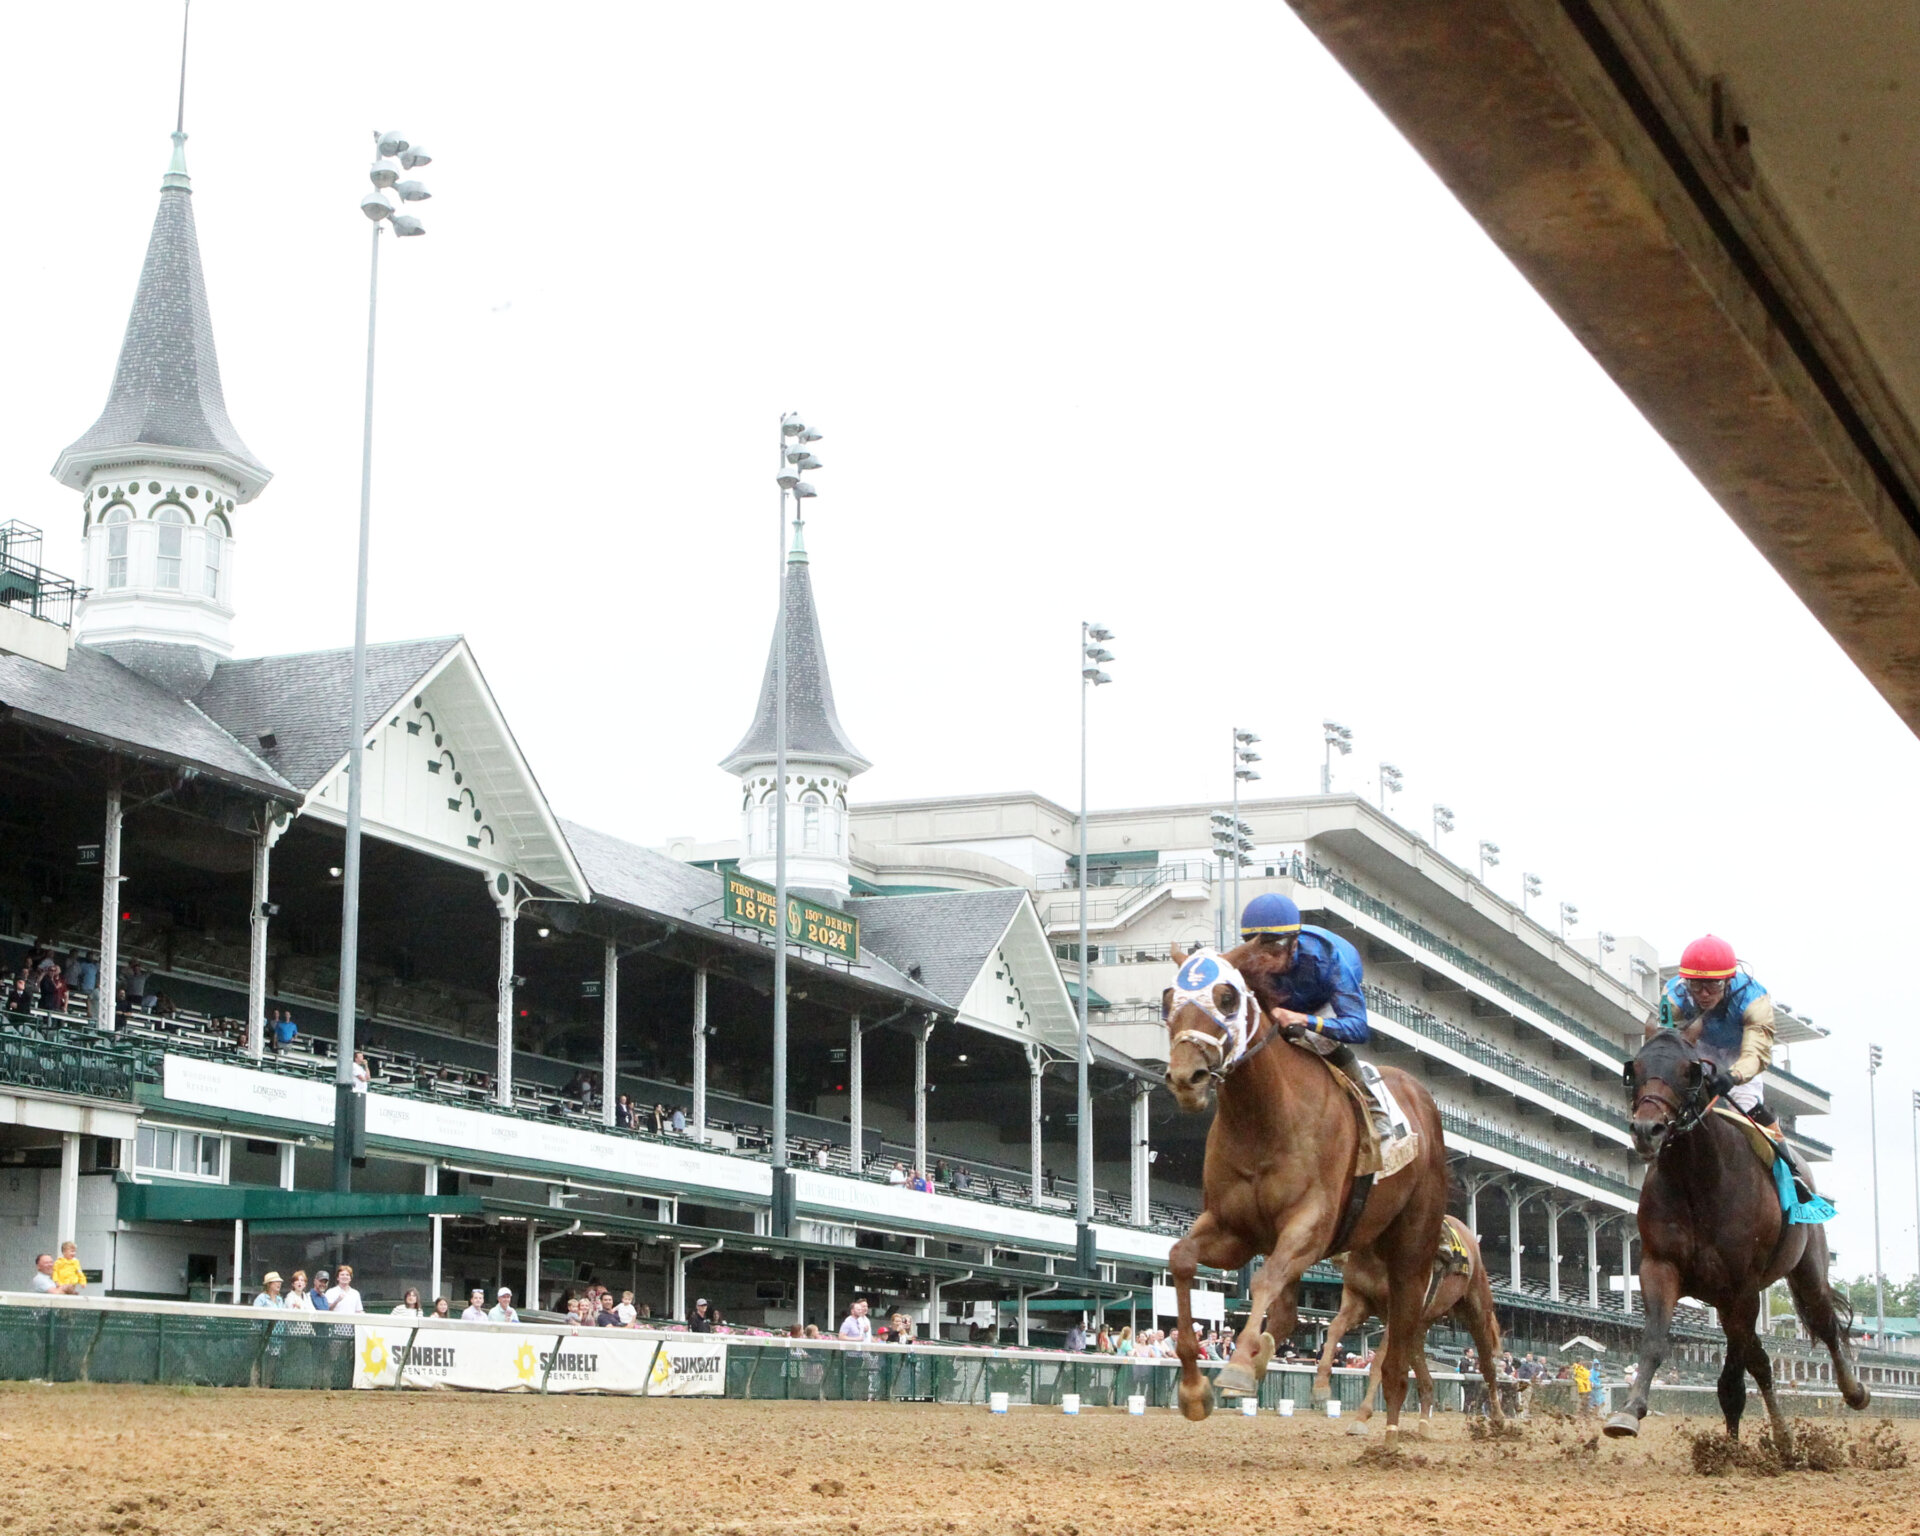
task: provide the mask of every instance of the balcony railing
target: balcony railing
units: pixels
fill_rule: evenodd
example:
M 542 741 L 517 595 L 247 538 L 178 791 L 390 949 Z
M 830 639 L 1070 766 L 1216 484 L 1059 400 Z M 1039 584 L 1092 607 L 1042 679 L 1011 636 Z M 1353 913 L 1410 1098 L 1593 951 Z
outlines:
M 1517 1056 L 1479 1040 L 1424 1009 L 1411 1004 L 1369 983 L 1364 990 L 1369 1011 L 1383 1016 L 1489 1068 L 1514 1081 L 1522 1083 L 1623 1131 L 1627 1129 L 1628 1119 L 1619 1106 L 1573 1086 Z
M 1485 1125 L 1444 1107 L 1440 1111 L 1444 1130 L 1483 1145 L 1555 1170 L 1570 1178 L 1612 1191 L 1627 1199 L 1638 1200 L 1639 1188 L 1596 1167 L 1568 1157 L 1552 1147 Z
M 1106 868 L 1090 865 L 1088 872 L 1088 889 L 1153 886 L 1181 881 L 1212 882 L 1216 864 L 1209 859 L 1165 863 L 1154 866 L 1133 866 Z M 1041 892 L 1078 890 L 1078 872 L 1071 869 L 1059 873 L 1039 876 L 1035 888 Z
M 0 1029 L 0 1080 L 18 1086 L 85 1097 L 126 1102 L 133 1100 L 135 1083 L 144 1075 L 136 1054 L 58 1039 L 45 1031 L 28 1028 Z
M 38 564 L 42 539 L 41 529 L 16 520 L 0 523 L 0 605 L 70 629 L 76 603 L 84 593 L 72 580 L 48 571 Z
M 1296 883 L 1325 890 L 1380 923 L 1550 1021 L 1562 1029 L 1605 1053 L 1611 1063 L 1624 1064 L 1621 1042 L 1606 1037 L 1583 1022 L 1367 892 L 1333 870 L 1296 854 L 1289 873 Z
M 1777 1076 L 1807 1092 L 1830 1102 L 1830 1091 L 1795 1075 L 1782 1066 L 1777 1061 L 1767 1067 L 1768 1076 Z

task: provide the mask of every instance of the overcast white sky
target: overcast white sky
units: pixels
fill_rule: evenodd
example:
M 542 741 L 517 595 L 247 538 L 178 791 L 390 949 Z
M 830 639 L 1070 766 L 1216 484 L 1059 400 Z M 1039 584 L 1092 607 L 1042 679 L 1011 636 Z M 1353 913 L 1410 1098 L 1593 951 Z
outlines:
M 1646 424 L 1283 4 L 1018 4 L 265 6 L 198 0 L 186 111 L 196 211 L 232 420 L 277 478 L 236 520 L 242 654 L 348 643 L 365 322 L 368 129 L 397 123 L 434 151 L 428 237 L 385 252 L 371 624 L 375 639 L 465 633 L 557 809 L 632 838 L 735 835 L 735 794 L 715 765 L 745 728 L 773 617 L 776 420 L 797 407 L 826 432 L 809 543 L 843 723 L 876 767 L 856 785 L 864 798 L 1031 788 L 1069 803 L 1077 792 L 1077 621 L 1113 627 L 1116 683 L 1095 698 L 1093 802 L 1108 807 L 1224 794 L 1223 738 L 1234 722 L 1265 736 L 1264 790 L 1312 791 L 1323 715 L 1356 732 L 1336 786 L 1369 790 L 1382 758 L 1406 771 L 1397 814 L 1421 828 L 1437 798 L 1460 815 L 1448 852 L 1501 843 L 1500 890 L 1534 870 L 1595 929 L 1648 935 L 1668 957 L 1704 928 L 1727 934 L 1775 993 L 1835 1031 L 1793 1064 L 1836 1090 L 1836 1116 L 1806 1128 L 1835 1145 L 1841 1269 L 1871 1268 L 1865 1042 L 1887 1047 L 1880 1099 L 1887 1269 L 1916 1269 L 1910 1090 L 1920 1079 L 1912 932 L 1919 746 Z M 103 404 L 169 151 L 180 16 L 172 0 L 11 8 L 0 70 L 16 140 L 15 237 L 0 247 L 5 290 L 0 469 L 8 513 L 45 526 L 50 565 L 77 569 L 79 506 L 45 471 Z

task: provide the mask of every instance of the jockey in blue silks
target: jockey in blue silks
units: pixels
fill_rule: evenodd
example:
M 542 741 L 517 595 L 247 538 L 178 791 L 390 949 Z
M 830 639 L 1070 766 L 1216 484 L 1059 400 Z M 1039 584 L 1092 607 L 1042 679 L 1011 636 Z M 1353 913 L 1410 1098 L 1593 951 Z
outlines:
M 1384 1174 L 1393 1172 L 1417 1153 L 1418 1137 L 1388 1093 L 1376 1067 L 1359 1060 L 1352 1048 L 1370 1039 L 1361 956 L 1352 942 L 1328 930 L 1303 923 L 1296 902 L 1275 892 L 1256 896 L 1247 906 L 1241 918 L 1241 939 L 1259 948 L 1257 970 L 1267 988 L 1278 995 L 1269 1015 L 1303 1046 L 1321 1055 L 1366 1091 L 1371 1126 L 1378 1141 Z

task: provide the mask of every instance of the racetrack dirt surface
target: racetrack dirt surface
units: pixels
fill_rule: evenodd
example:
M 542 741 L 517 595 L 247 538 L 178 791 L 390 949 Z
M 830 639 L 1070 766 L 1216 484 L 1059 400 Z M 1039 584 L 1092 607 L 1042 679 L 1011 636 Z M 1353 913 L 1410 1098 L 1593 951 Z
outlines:
M 334 1393 L 0 1384 L 0 1531 L 9 1536 L 176 1533 L 445 1533 L 460 1536 L 548 1533 L 1011 1533 L 1118 1536 L 1152 1532 L 1422 1533 L 1513 1532 L 1818 1536 L 1920 1533 L 1920 1423 L 1894 1430 L 1915 1465 L 1897 1469 L 1698 1476 L 1685 1432 L 1705 1423 L 1650 1419 L 1638 1441 L 1593 1440 L 1595 1426 L 1536 1421 L 1512 1441 L 1474 1440 L 1460 1415 L 1442 1415 L 1432 1436 L 1390 1459 L 1339 1421 L 1218 1415 L 1196 1426 L 1163 1409 L 1141 1419 L 1104 1409 L 1073 1417 L 1035 1408 L 996 1418 L 980 1408 L 488 1395 Z M 1872 1416 L 1843 1421 L 1848 1439 L 1865 1442 Z

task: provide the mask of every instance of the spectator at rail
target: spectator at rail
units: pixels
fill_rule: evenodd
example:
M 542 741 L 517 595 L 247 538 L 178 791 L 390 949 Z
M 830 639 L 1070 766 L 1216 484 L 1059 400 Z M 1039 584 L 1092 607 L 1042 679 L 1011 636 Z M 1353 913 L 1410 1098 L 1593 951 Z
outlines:
M 296 1269 L 292 1275 L 285 1294 L 286 1304 L 289 1309 L 308 1311 L 314 1310 L 314 1299 L 309 1290 L 306 1271 Z
M 476 1322 L 489 1320 L 485 1302 L 485 1294 L 482 1288 L 471 1288 L 468 1305 L 461 1315 L 461 1321 Z
M 952 1171 L 945 1159 L 941 1158 L 937 1160 L 933 1175 L 933 1181 L 936 1187 L 946 1188 L 951 1186 L 953 1179 Z
M 437 1296 L 434 1301 L 432 1310 L 430 1315 L 434 1318 L 442 1320 L 451 1320 L 450 1302 L 446 1296 Z
M 697 1299 L 692 1313 L 688 1320 L 688 1331 L 696 1333 L 712 1333 L 715 1327 L 716 1317 L 705 1297 Z
M 150 1012 L 157 1001 L 157 996 L 153 988 L 153 977 L 136 962 L 131 966 L 126 974 L 126 992 L 132 1006 L 139 1010 Z
M 1044 1169 L 1043 1176 L 1044 1194 L 1050 1197 L 1055 1194 L 1055 1175 L 1053 1170 L 1049 1167 Z
M 633 1130 L 637 1128 L 636 1110 L 629 1096 L 624 1093 L 618 1096 L 615 1108 L 615 1124 L 618 1129 Z
M 903 1162 L 896 1161 L 886 1176 L 888 1184 L 895 1186 L 905 1186 L 908 1180 L 907 1172 Z
M 86 1281 L 84 1271 L 77 1257 L 77 1246 L 72 1240 L 60 1244 L 60 1255 L 53 1265 L 52 1275 L 54 1280 L 64 1294 L 78 1295 L 84 1292 Z
M 512 1304 L 513 1293 L 510 1287 L 501 1286 L 496 1293 L 496 1305 L 488 1312 L 488 1320 L 498 1323 L 517 1323 L 520 1319 Z
M 324 1269 L 314 1271 L 310 1293 L 312 1309 L 318 1311 L 330 1311 L 330 1304 L 327 1293 L 330 1286 L 330 1272 Z
M 828 1168 L 830 1164 L 829 1152 L 826 1143 L 823 1142 L 816 1146 L 813 1159 L 816 1167 L 823 1170 Z
M 625 1325 L 611 1297 L 611 1293 L 602 1291 L 597 1303 L 597 1310 L 593 1319 L 595 1326 L 602 1327 L 619 1327 Z
M 31 964 L 23 962 L 7 990 L 6 1005 L 10 1011 L 21 1013 L 30 1012 L 34 994 L 34 984 Z
M 402 1302 L 391 1309 L 391 1316 L 417 1318 L 422 1316 L 419 1291 L 413 1287 L 407 1287 Z
M 352 1092 L 359 1094 L 367 1094 L 370 1082 L 371 1072 L 364 1052 L 356 1051 L 353 1056 L 351 1069 L 352 1075 Z
M 35 1269 L 30 1288 L 36 1293 L 51 1294 L 72 1294 L 71 1288 L 60 1285 L 54 1278 L 55 1259 L 51 1253 L 36 1254 Z
M 594 1100 L 594 1085 L 592 1077 L 583 1066 L 578 1070 L 561 1091 L 563 1096 L 580 1102 L 583 1107 L 590 1107 Z
M 673 1134 L 685 1134 L 688 1124 L 685 1111 L 682 1106 L 676 1105 L 671 1111 L 669 1127 Z
M 664 1134 L 667 1117 L 665 1107 L 661 1104 L 656 1102 L 651 1108 L 650 1115 L 650 1128 L 655 1135 Z
M 914 1321 L 903 1313 L 897 1312 L 891 1315 L 893 1342 L 904 1345 L 913 1345 L 917 1340 L 917 1330 Z
M 1064 1347 L 1066 1351 L 1077 1353 L 1085 1352 L 1087 1348 L 1087 1335 L 1082 1322 L 1075 1321 L 1070 1327 L 1067 1333 Z
M 811 1340 L 821 1338 L 820 1328 L 817 1324 L 810 1323 L 805 1326 L 804 1333 L 804 1337 Z
M 336 1283 L 327 1290 L 326 1297 L 329 1311 L 351 1315 L 364 1313 L 364 1304 L 360 1293 L 352 1284 L 353 1270 L 351 1265 L 341 1264 L 338 1269 Z M 416 1311 L 417 1316 L 417 1292 L 414 1292 Z
M 276 1271 L 268 1271 L 263 1278 L 261 1289 L 254 1299 L 253 1306 L 257 1308 L 286 1309 L 289 1304 L 282 1293 L 283 1277 Z
M 1112 1334 L 1108 1326 L 1104 1322 L 1099 1325 L 1096 1335 L 1094 1345 L 1095 1352 L 1104 1355 L 1114 1354 L 1114 1342 Z
M 1135 1352 L 1135 1343 L 1134 1330 L 1131 1325 L 1123 1325 L 1113 1344 L 1113 1352 L 1118 1356 L 1132 1356 Z
M 839 1338 L 858 1341 L 872 1340 L 873 1328 L 869 1315 L 869 1303 L 863 1298 L 857 1298 L 852 1302 L 847 1316 L 840 1325 Z
M 86 951 L 76 950 L 69 959 L 64 973 L 69 990 L 90 993 L 98 986 L 98 966 Z
M 289 1010 L 276 1010 L 273 1031 L 273 1040 L 276 1053 L 291 1045 L 298 1034 L 297 1024 Z
M 634 1327 L 638 1319 L 638 1310 L 635 1305 L 633 1291 L 627 1290 L 622 1292 L 621 1299 L 614 1309 L 619 1325 L 625 1327 Z

